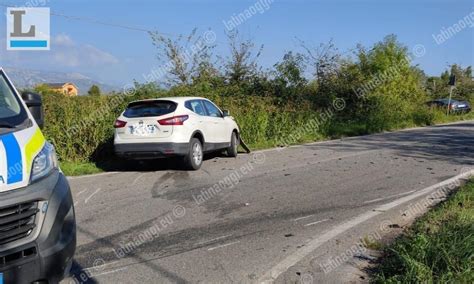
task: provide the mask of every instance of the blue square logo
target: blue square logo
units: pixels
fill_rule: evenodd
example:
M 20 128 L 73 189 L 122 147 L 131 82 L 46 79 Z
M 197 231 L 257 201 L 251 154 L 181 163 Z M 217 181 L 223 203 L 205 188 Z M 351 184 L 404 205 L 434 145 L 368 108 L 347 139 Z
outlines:
M 6 14 L 7 20 L 7 50 L 50 50 L 50 8 L 33 8 L 9 7 Z

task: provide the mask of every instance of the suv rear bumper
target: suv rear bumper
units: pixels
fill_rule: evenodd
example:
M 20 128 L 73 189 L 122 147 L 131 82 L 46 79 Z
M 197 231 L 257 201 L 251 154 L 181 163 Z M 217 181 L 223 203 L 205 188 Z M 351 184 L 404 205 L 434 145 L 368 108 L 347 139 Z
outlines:
M 72 198 L 68 183 L 63 174 L 57 171 L 42 180 L 24 188 L 11 191 L 0 194 L 0 208 L 24 202 L 37 201 L 43 205 L 37 214 L 42 215 L 41 222 L 36 224 L 39 232 L 33 231 L 31 241 L 28 237 L 0 246 L 0 271 L 3 275 L 4 283 L 30 283 L 35 281 L 46 280 L 51 283 L 56 283 L 63 279 L 71 266 L 76 244 L 76 231 L 75 216 Z
M 149 159 L 156 158 L 174 156 L 182 156 L 186 155 L 189 151 L 189 143 L 125 143 L 123 144 L 115 144 L 114 149 L 117 156 L 125 158 L 137 158 L 142 159 L 151 158 Z

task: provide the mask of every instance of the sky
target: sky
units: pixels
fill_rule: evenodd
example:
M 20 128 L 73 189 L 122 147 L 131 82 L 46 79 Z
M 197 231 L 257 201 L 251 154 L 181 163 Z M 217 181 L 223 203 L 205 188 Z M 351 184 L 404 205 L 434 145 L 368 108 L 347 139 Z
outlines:
M 216 53 L 225 57 L 229 52 L 225 33 L 233 16 L 251 10 L 250 16 L 237 26 L 242 37 L 252 39 L 258 46 L 264 44 L 264 50 L 258 62 L 265 68 L 271 68 L 288 51 L 303 52 L 298 42 L 302 40 L 313 47 L 332 39 L 340 51 L 349 53 L 358 43 L 369 48 L 389 34 L 395 34 L 409 49 L 422 54 L 413 61 L 429 75 L 438 75 L 453 63 L 465 66 L 474 65 L 474 0 L 397 0 L 231 0 L 65 0 L 0 0 L 2 15 L 7 11 L 5 5 L 50 7 L 52 13 L 51 20 L 51 51 L 6 51 L 6 16 L 0 17 L 0 66 L 27 69 L 81 73 L 100 81 L 116 85 L 124 85 L 135 80 L 143 82 L 145 75 L 160 67 L 155 48 L 146 30 L 158 31 L 174 38 L 181 34 L 189 34 L 194 27 L 202 34 L 211 29 L 216 35 Z M 439 33 L 455 25 L 459 27 L 440 42 Z M 80 20 L 71 19 L 77 16 Z M 114 24 L 127 27 L 118 27 Z

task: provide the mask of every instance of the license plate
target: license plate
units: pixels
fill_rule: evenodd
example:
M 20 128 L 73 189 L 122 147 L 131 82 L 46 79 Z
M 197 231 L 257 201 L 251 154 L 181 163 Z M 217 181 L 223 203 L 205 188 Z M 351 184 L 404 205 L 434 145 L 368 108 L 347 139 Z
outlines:
M 130 132 L 132 135 L 143 136 L 148 136 L 153 135 L 157 133 L 157 126 L 155 125 L 137 125 L 133 126 L 130 126 Z
M 460 108 L 463 108 L 467 106 L 464 104 L 462 104 L 457 106 Z

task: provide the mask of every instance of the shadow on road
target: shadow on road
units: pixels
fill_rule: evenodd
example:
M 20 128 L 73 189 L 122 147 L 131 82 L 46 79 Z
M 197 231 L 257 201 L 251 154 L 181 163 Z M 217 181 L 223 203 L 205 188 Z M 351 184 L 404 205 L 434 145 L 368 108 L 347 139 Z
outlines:
M 182 161 L 183 157 L 175 157 L 155 159 L 133 160 L 123 159 L 113 156 L 107 159 L 102 159 L 96 162 L 96 166 L 106 172 L 147 172 L 166 171 L 170 170 L 179 171 L 187 171 L 183 168 Z M 226 158 L 225 154 L 217 152 L 213 153 L 205 154 L 204 159 L 204 163 L 207 161 L 218 158 Z
M 94 271 L 93 270 L 89 271 L 89 269 L 87 269 L 83 268 L 80 264 L 75 261 L 73 261 L 73 262 L 69 278 L 67 280 L 66 278 L 66 283 L 73 283 L 90 284 L 94 284 L 99 283 L 92 277 L 94 276 L 90 273 L 94 273 Z
M 398 156 L 433 160 L 440 160 L 449 162 L 453 164 L 470 165 L 474 165 L 474 143 L 473 139 L 474 127 L 474 123 L 460 123 L 460 124 L 441 126 L 435 126 L 427 128 L 408 131 L 397 132 L 371 135 L 353 138 L 349 138 L 332 142 L 306 146 L 315 150 L 322 149 L 338 151 L 349 151 L 384 150 L 394 150 Z

